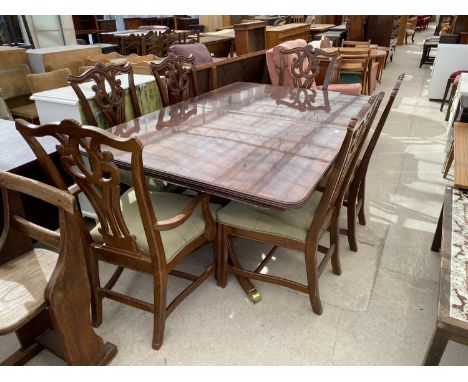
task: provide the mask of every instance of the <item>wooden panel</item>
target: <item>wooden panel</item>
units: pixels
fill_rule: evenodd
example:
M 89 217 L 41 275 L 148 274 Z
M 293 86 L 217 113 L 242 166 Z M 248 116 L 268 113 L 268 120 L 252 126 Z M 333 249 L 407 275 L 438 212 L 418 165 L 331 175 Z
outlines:
M 238 56 L 265 49 L 265 30 L 268 23 L 261 21 L 253 21 L 248 23 L 236 24 L 234 26 L 235 35 L 236 53 Z
M 155 112 L 112 128 L 112 132 L 122 137 L 137 135 L 144 145 L 143 164 L 148 175 L 197 190 L 261 206 L 282 209 L 301 207 L 334 161 L 341 146 L 351 118 L 357 115 L 366 115 L 370 109 L 369 97 L 347 95 L 336 92 L 327 92 L 268 85 L 237 82 L 185 102 Z M 114 158 L 121 167 L 129 168 L 129 154 L 113 151 Z
M 454 183 L 455 187 L 464 189 L 468 189 L 468 123 L 457 122 L 455 123 L 454 138 L 454 158 L 455 174 Z

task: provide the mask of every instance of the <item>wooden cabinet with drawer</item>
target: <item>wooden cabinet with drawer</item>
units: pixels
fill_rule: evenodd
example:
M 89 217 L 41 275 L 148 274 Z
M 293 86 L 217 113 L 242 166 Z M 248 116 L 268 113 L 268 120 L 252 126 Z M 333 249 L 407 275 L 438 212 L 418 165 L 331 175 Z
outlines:
M 267 27 L 266 32 L 266 48 L 272 48 L 277 45 L 283 42 L 291 40 L 299 39 L 303 39 L 309 42 L 310 36 L 310 24 L 300 23 L 293 23 L 280 26 L 275 26 Z

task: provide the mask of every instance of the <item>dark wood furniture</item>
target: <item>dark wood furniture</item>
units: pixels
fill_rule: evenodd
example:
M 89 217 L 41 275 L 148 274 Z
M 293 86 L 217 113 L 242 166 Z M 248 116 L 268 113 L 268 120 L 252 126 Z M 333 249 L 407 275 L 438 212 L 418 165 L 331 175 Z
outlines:
M 363 109 L 367 110 L 369 97 L 347 95 L 336 92 L 304 90 L 311 96 L 302 101 L 318 109 L 306 114 L 298 104 L 301 99 L 289 99 L 294 93 L 291 88 L 251 83 L 235 83 L 189 100 L 146 115 L 110 129 L 116 134 L 123 137 L 134 133 L 144 142 L 143 161 L 146 173 L 182 186 L 224 197 L 271 208 L 286 209 L 302 206 L 335 158 L 341 146 L 349 120 Z M 120 167 L 129 168 L 128 156 L 115 152 L 114 159 Z M 287 120 L 291 134 L 285 137 L 283 127 Z M 301 167 L 300 184 L 295 169 Z M 185 114 L 192 113 L 184 120 L 180 116 L 185 109 Z M 281 175 L 277 176 L 277 168 L 284 168 Z M 267 139 L 269 144 L 261 144 Z M 320 136 L 320 143 L 316 140 Z M 206 163 L 210 164 L 207 170 Z
M 72 18 L 74 26 L 76 36 L 86 36 L 92 34 L 96 34 L 98 42 L 101 42 L 99 34 L 98 16 L 92 15 L 73 15 Z
M 161 193 L 149 194 L 143 172 L 142 160 L 143 144 L 138 138 L 119 138 L 107 130 L 81 125 L 77 121 L 65 120 L 60 123 L 40 126 L 30 125 L 19 119 L 16 127 L 35 151 L 51 179 L 62 189 L 66 187 L 54 164 L 44 156 L 36 137 L 52 136 L 60 142 L 58 149 L 63 167 L 90 201 L 97 214 L 99 223 L 91 232 L 94 242 L 90 246 L 88 265 L 92 290 L 96 303 L 96 327 L 102 323 L 102 299 L 105 297 L 155 314 L 152 347 L 157 350 L 162 346 L 166 319 L 183 300 L 215 271 L 215 264 L 210 265 L 200 276 L 176 270 L 176 265 L 194 251 L 215 238 L 215 224 L 213 216 L 217 207 L 209 204 L 209 196 L 202 193 L 193 198 L 175 193 Z M 154 289 L 154 303 L 143 301 L 112 290 L 125 268 L 149 274 L 153 277 Z M 120 197 L 120 170 L 114 165 L 114 156 L 129 160 L 134 186 Z M 168 275 L 191 281 L 189 285 L 166 307 Z M 116 265 L 116 270 L 107 283 L 101 287 L 98 264 L 99 260 Z M 84 160 L 83 152 L 89 159 L 89 167 Z M 157 209 L 159 220 L 155 215 Z
M 117 31 L 116 22 L 116 20 L 112 19 L 97 19 L 100 36 L 100 39 L 101 43 L 105 43 L 114 44 L 118 45 L 119 43 L 118 39 L 114 36 L 106 32 L 113 32 Z
M 94 100 L 96 105 L 101 111 L 109 126 L 113 126 L 121 123 L 126 120 L 125 113 L 125 99 L 126 91 L 121 86 L 121 81 L 116 77 L 119 75 L 127 75 L 129 85 L 128 89 L 134 114 L 137 117 L 141 115 L 141 111 L 136 93 L 136 88 L 134 84 L 134 80 L 132 66 L 128 63 L 122 66 L 112 65 L 108 65 L 98 62 L 93 68 L 88 70 L 80 76 L 68 76 L 68 82 L 77 95 L 84 113 L 88 125 L 99 126 L 87 99 L 79 85 L 85 82 L 94 81 L 95 85 L 93 89 L 96 94 Z M 110 93 L 106 88 L 106 83 L 110 88 Z
M 202 94 L 233 83 L 238 82 L 271 83 L 266 65 L 266 50 L 250 53 L 242 56 L 238 56 L 199 66 L 195 68 L 198 86 L 198 93 Z
M 210 53 L 212 53 L 214 57 L 232 57 L 234 52 L 234 45 L 235 39 L 231 37 L 227 37 L 221 36 L 218 37 L 214 36 L 203 36 L 203 34 L 200 38 L 200 42 L 206 46 Z
M 124 26 L 125 30 L 133 30 L 138 29 L 142 24 L 143 26 L 142 19 L 139 17 L 134 17 L 130 18 L 125 18 L 123 19 L 124 23 Z
M 324 77 L 322 89 L 326 91 L 336 65 L 336 61 L 338 57 L 338 51 L 331 53 L 326 52 L 320 49 L 314 49 L 311 45 L 307 45 L 302 48 L 285 49 L 281 47 L 279 50 L 280 56 L 280 63 L 279 84 L 284 85 L 285 76 L 288 76 L 292 81 L 292 86 L 299 88 L 305 88 L 310 89 L 316 86 L 316 79 L 320 71 L 320 58 L 328 59 L 328 65 Z
M 310 24 L 302 23 L 298 23 L 296 24 L 289 24 L 277 26 L 269 27 L 266 30 L 266 44 L 265 48 L 269 49 L 280 44 L 281 43 L 286 41 L 298 39 L 304 39 L 307 43 L 310 39 Z
M 250 21 L 250 22 L 239 24 L 234 24 L 235 37 L 236 53 L 239 56 L 256 51 L 266 49 L 266 30 L 267 22 L 261 21 Z
M 346 39 L 352 40 L 361 41 L 365 39 L 365 28 L 366 20 L 368 16 L 358 15 L 351 15 L 349 16 L 345 16 L 344 21 L 346 28 L 347 35 Z
M 192 25 L 196 25 L 199 24 L 199 19 L 197 16 L 196 18 L 183 16 L 175 16 L 175 18 L 177 25 L 174 25 L 174 28 L 180 30 L 188 30 L 192 29 Z
M 131 33 L 131 34 L 124 36 L 117 36 L 120 41 L 120 50 L 121 54 L 126 55 L 133 53 L 139 55 L 145 55 L 147 51 L 143 52 L 144 37 L 139 34 L 135 34 Z
M 439 43 L 439 36 L 435 37 L 432 37 L 425 40 L 423 46 L 423 50 L 419 67 L 421 68 L 423 64 L 429 64 L 429 65 L 433 64 L 435 57 L 431 56 L 430 57 L 430 53 L 433 48 L 437 48 Z
M 261 209 L 237 202 L 232 202 L 218 211 L 218 260 L 217 282 L 219 286 L 226 287 L 228 270 L 239 277 L 267 282 L 286 287 L 308 294 L 313 311 L 321 315 L 323 311 L 319 294 L 318 280 L 330 260 L 334 274 L 341 275 L 341 268 L 339 254 L 339 211 L 362 145 L 378 108 L 374 99 L 370 99 L 366 108 L 349 122 L 345 138 L 331 171 L 331 175 L 324 193 L 313 192 L 301 208 L 278 213 L 278 211 Z M 307 277 L 307 285 L 273 275 L 269 272 L 265 274 L 260 273 L 276 251 L 277 246 L 284 247 L 304 254 L 305 266 Z M 243 268 L 230 239 L 231 235 L 270 244 L 274 246 L 253 272 Z M 319 241 L 329 230 L 330 244 L 328 248 L 319 245 Z M 258 292 L 248 289 L 249 297 L 259 300 Z M 319 263 L 318 252 L 325 253 L 323 259 Z
M 398 79 L 391 93 L 388 101 L 376 127 L 366 147 L 363 148 L 363 155 L 360 156 L 356 169 L 352 177 L 349 188 L 346 194 L 344 204 L 347 208 L 347 229 L 346 233 L 348 237 L 348 242 L 351 250 L 357 252 L 358 249 L 356 237 L 356 216 L 359 220 L 359 224 L 366 225 L 365 212 L 365 186 L 368 167 L 374 150 L 385 124 L 394 101 L 399 91 L 402 82 L 406 74 L 401 74 Z M 377 97 L 377 102 L 379 106 L 383 97 L 382 91 Z
M 466 229 L 468 199 L 465 191 L 447 187 L 445 194 L 443 209 L 439 221 L 437 235 L 438 241 L 433 243 L 432 250 L 441 250 L 441 263 L 437 319 L 437 323 L 423 363 L 425 365 L 439 365 L 449 339 L 468 346 L 468 289 L 466 283 L 468 276 L 466 265 L 468 255 L 465 250 L 468 236 Z
M 0 314 L 0 335 L 16 332 L 21 348 L 5 360 L 1 365 L 23 365 L 44 348 L 49 350 L 66 361 L 70 365 L 104 365 L 110 362 L 117 352 L 116 346 L 110 343 L 106 343 L 93 331 L 89 315 L 90 291 L 86 271 L 83 247 L 77 222 L 78 209 L 74 197 L 67 192 L 56 189 L 40 182 L 4 172 L 0 172 L 0 187 L 2 191 L 5 223 L 0 244 L 0 299 L 2 303 Z M 60 219 L 60 233 L 31 223 L 26 219 L 21 199 L 21 194 L 36 198 L 52 205 L 59 209 Z M 58 253 L 48 249 L 34 248 L 31 239 L 37 240 L 43 244 L 58 249 Z
M 36 180 L 47 183 L 48 180 L 36 159 L 36 157 L 19 133 L 16 131 L 14 122 L 0 119 L 0 129 L 2 133 L 0 136 L 0 145 L 6 149 L 2 150 L 0 156 L 0 171 L 6 171 Z M 59 225 L 57 212 L 56 208 L 45 202 L 23 195 L 22 198 L 27 219 L 37 224 L 50 229 L 57 229 Z M 49 154 L 54 162 L 58 161 L 56 154 L 56 140 L 49 138 L 41 138 L 40 142 L 48 156 Z M 3 214 L 0 214 L 0 229 L 3 229 Z
M 158 63 L 150 63 L 149 67 L 155 78 L 162 100 L 163 108 L 199 95 L 198 94 L 197 78 L 193 65 L 194 61 L 194 57 L 189 58 L 180 56 L 175 57 L 169 57 Z

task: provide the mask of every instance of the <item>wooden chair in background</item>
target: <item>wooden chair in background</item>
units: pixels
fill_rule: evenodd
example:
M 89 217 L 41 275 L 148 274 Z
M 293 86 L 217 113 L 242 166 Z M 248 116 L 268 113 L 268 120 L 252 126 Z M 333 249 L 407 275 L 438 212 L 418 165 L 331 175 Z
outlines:
M 121 82 L 116 76 L 123 74 L 127 76 L 128 82 L 128 91 L 130 95 L 134 118 L 141 117 L 141 112 L 136 92 L 132 67 L 128 63 L 122 66 L 112 65 L 107 65 L 103 63 L 97 63 L 94 68 L 88 70 L 79 76 L 68 76 L 68 82 L 75 92 L 79 100 L 85 116 L 88 125 L 99 126 L 87 99 L 79 85 L 90 81 L 94 81 L 95 85 L 93 89 L 96 95 L 94 99 L 96 106 L 101 110 L 102 114 L 109 126 L 114 126 L 126 122 L 125 111 L 126 106 L 125 101 L 126 91 L 121 86 Z M 110 91 L 106 90 L 106 84 L 108 84 Z
M 138 55 L 142 55 L 146 54 L 143 50 L 143 37 L 138 35 L 132 34 L 128 35 L 130 36 L 126 36 L 122 38 L 121 39 L 121 45 L 120 50 L 123 55 L 128 55 L 132 53 L 134 53 Z
M 45 348 L 62 358 L 70 365 L 104 365 L 110 362 L 118 351 L 114 344 L 103 342 L 102 338 L 94 333 L 89 316 L 90 288 L 87 277 L 83 247 L 77 218 L 78 212 L 74 197 L 69 193 L 30 179 L 0 171 L 0 186 L 2 193 L 5 216 L 4 228 L 0 245 L 0 301 L 2 301 L 0 313 L 0 335 L 16 332 L 21 348 L 5 360 L 1 365 L 23 365 Z M 60 233 L 49 230 L 26 220 L 21 199 L 21 194 L 34 197 L 58 207 L 60 216 Z M 33 247 L 31 239 L 58 249 L 58 253 L 45 248 Z
M 304 23 L 305 19 L 305 17 L 304 15 L 298 16 L 300 15 L 294 15 L 296 16 L 291 16 L 290 23 Z
M 58 150 L 64 170 L 73 178 L 79 188 L 88 198 L 97 214 L 99 223 L 91 232 L 94 241 L 90 246 L 89 273 L 96 301 L 96 327 L 102 323 L 102 298 L 108 298 L 155 314 L 152 347 L 157 350 L 162 346 L 166 319 L 183 300 L 215 271 L 215 264 L 211 265 L 199 276 L 176 270 L 176 266 L 190 254 L 215 238 L 215 223 L 213 215 L 220 206 L 209 204 L 209 195 L 200 194 L 193 198 L 181 194 L 160 192 L 148 192 L 142 162 L 142 144 L 136 137 L 125 139 L 116 137 L 107 130 L 82 125 L 72 120 L 65 120 L 58 124 L 35 126 L 18 119 L 17 128 L 41 160 L 41 164 L 54 183 L 66 188 L 58 170 L 37 141 L 37 137 L 52 136 L 60 142 Z M 154 287 L 154 303 L 149 303 L 112 290 L 125 268 L 152 275 Z M 131 159 L 131 173 L 134 186 L 120 196 L 120 172 L 113 162 L 113 152 L 125 151 Z M 167 284 L 169 274 L 192 282 L 167 306 Z M 103 261 L 117 266 L 116 270 L 107 283 L 101 287 L 99 275 L 98 261 Z M 82 154 L 83 150 L 90 159 L 90 165 L 85 164 Z
M 341 60 L 340 63 L 340 82 L 345 84 L 352 83 L 361 83 L 363 94 L 370 94 L 369 74 L 370 70 L 369 68 L 371 63 L 370 56 L 370 48 L 348 48 L 339 48 L 339 52 Z
M 319 315 L 323 311 L 319 295 L 318 280 L 330 259 L 334 274 L 341 275 L 339 255 L 339 213 L 348 184 L 357 161 L 358 155 L 377 109 L 375 101 L 371 97 L 369 108 L 365 114 L 352 119 L 349 125 L 346 136 L 333 167 L 325 193 L 314 192 L 303 207 L 286 211 L 268 210 L 237 202 L 231 202 L 217 212 L 218 230 L 218 245 L 219 249 L 217 281 L 219 286 L 226 287 L 228 271 L 239 277 L 263 281 L 287 287 L 308 294 L 313 311 Z M 275 253 L 277 245 L 283 247 L 304 253 L 307 276 L 307 285 L 268 274 L 261 274 L 262 270 Z M 230 240 L 231 235 L 275 245 L 253 272 L 243 268 Z M 318 244 L 325 232 L 330 232 L 330 247 L 326 248 Z M 325 254 L 318 266 L 318 251 Z
M 181 56 L 175 57 L 168 57 L 158 64 L 154 63 L 150 63 L 150 68 L 155 78 L 164 107 L 186 100 L 191 97 L 194 97 L 198 95 L 198 90 L 197 79 L 194 67 L 193 68 L 194 59 Z M 164 80 L 160 78 L 164 76 Z

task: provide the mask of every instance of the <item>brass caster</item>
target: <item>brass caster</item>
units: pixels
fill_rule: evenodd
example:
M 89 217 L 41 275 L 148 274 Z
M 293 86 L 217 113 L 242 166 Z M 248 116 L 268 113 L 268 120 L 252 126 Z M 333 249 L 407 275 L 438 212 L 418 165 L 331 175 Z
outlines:
M 249 291 L 248 296 L 251 301 L 255 304 L 261 301 L 261 296 L 257 289 L 253 289 Z

